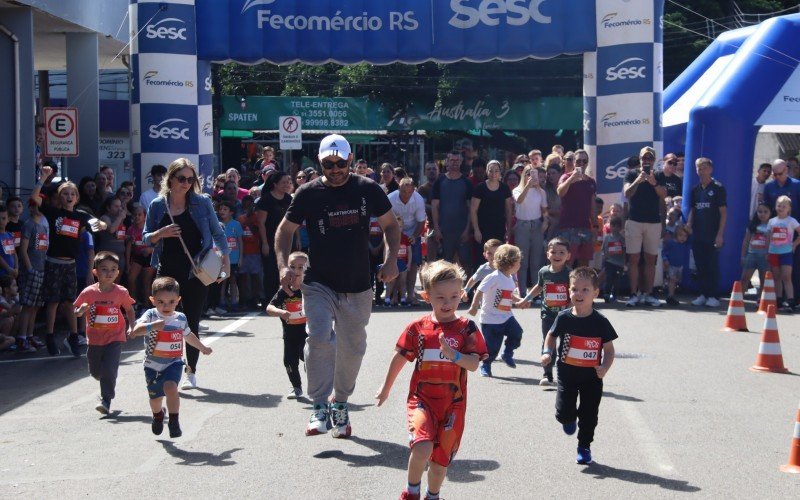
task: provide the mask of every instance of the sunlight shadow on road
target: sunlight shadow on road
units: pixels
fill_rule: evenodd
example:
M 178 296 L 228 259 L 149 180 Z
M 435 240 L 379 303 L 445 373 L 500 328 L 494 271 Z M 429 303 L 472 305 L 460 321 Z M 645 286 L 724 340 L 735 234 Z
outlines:
M 152 420 L 152 416 L 146 415 L 124 415 L 121 411 L 117 410 L 118 411 L 113 411 L 107 415 L 102 416 L 99 420 L 108 422 L 112 424 L 133 423 L 150 423 Z
M 197 388 L 197 389 L 181 391 L 181 398 L 207 403 L 224 404 L 233 404 L 245 407 L 256 408 L 274 408 L 279 404 L 282 398 L 278 396 L 270 394 L 249 394 L 217 391 L 212 389 L 204 388 Z
M 580 471 L 585 474 L 591 474 L 597 479 L 603 479 L 610 478 L 637 484 L 652 484 L 668 490 L 684 492 L 696 492 L 701 491 L 701 488 L 691 485 L 686 481 L 666 478 L 642 472 L 616 468 L 595 462 Z
M 177 447 L 173 442 L 165 440 L 157 440 L 168 454 L 173 457 L 182 460 L 175 465 L 204 466 L 209 466 L 222 467 L 236 465 L 236 461 L 232 460 L 232 455 L 236 452 L 242 450 L 242 448 L 234 448 L 224 452 L 217 454 L 206 452 L 192 452 L 183 450 Z
M 610 398 L 622 401 L 629 402 L 644 402 L 644 400 L 631 396 L 613 393 L 614 392 L 604 391 L 602 396 L 605 398 Z

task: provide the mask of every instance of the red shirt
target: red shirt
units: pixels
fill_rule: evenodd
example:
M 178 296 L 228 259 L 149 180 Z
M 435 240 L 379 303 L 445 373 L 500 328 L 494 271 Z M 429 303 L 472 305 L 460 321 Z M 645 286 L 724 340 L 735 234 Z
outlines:
M 247 255 L 260 254 L 261 250 L 261 245 L 259 233 L 259 225 L 257 215 L 254 213 L 250 215 L 242 215 L 237 219 L 242 227 L 243 231 L 243 254 Z
M 439 400 L 442 387 L 452 391 L 452 402 L 462 399 L 466 402 L 467 371 L 442 355 L 438 335 L 443 332 L 447 343 L 455 350 L 464 354 L 477 354 L 482 360 L 489 356 L 483 336 L 474 322 L 466 318 L 459 318 L 447 323 L 439 323 L 434 320 L 432 315 L 428 315 L 409 324 L 400 336 L 395 349 L 409 361 L 416 361 L 410 385 L 410 394 L 421 396 L 432 395 Z
M 99 284 L 96 283 L 85 288 L 72 304 L 77 307 L 84 303 L 90 304 L 85 314 L 87 340 L 89 345 L 106 345 L 114 341 L 126 342 L 126 324 L 122 309 L 132 307 L 135 302 L 126 288 L 115 284 L 111 290 L 107 292 L 100 291 Z

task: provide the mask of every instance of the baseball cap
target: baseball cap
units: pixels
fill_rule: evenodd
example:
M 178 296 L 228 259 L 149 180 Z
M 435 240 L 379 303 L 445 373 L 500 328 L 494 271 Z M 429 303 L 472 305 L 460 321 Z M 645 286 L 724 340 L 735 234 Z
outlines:
M 264 174 L 274 173 L 276 170 L 274 166 L 271 163 L 266 166 L 262 168 L 261 173 Z
M 646 146 L 640 149 L 639 157 L 641 157 L 648 153 L 654 156 L 655 158 L 655 151 L 652 147 Z
M 312 167 L 308 167 L 303 170 L 307 177 L 308 178 L 310 178 L 312 175 L 317 174 L 317 170 Z
M 332 134 L 325 137 L 321 140 L 318 157 L 321 160 L 330 156 L 337 156 L 340 158 L 347 160 L 351 153 L 351 148 L 349 142 L 342 136 L 338 134 Z
M 156 175 L 163 175 L 167 173 L 167 168 L 163 165 L 158 164 L 154 164 L 151 168 L 150 173 L 151 176 Z

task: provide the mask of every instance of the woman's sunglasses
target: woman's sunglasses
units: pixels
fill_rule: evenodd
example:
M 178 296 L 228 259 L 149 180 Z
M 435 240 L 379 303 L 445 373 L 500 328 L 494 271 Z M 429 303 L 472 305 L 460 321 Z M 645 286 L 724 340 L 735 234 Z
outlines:
M 187 184 L 194 184 L 197 179 L 197 177 L 193 176 L 188 177 L 183 175 L 179 175 L 174 177 L 175 180 L 182 184 L 186 183 Z

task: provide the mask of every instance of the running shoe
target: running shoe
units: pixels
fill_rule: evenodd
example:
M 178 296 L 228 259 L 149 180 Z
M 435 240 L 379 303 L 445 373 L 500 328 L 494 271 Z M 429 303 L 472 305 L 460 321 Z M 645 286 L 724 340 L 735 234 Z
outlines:
M 106 416 L 109 412 L 110 404 L 110 402 L 104 399 L 100 398 L 95 408 L 98 412 Z
M 174 421 L 171 417 L 168 423 L 169 434 L 170 438 L 177 438 L 182 436 L 182 431 L 180 427 L 179 422 L 176 418 Z
M 82 346 L 86 346 L 89 344 L 85 335 L 79 334 L 78 337 L 78 345 Z
M 489 364 L 484 363 L 480 365 L 480 368 L 479 373 L 481 377 L 492 377 L 491 365 Z
M 419 493 L 413 494 L 414 493 L 409 493 L 407 489 L 404 489 L 400 496 L 400 500 L 420 500 L 420 497 L 421 498 Z
M 16 338 L 16 353 L 34 353 L 38 351 L 27 339 L 23 338 Z
M 582 447 L 578 446 L 577 451 L 576 464 L 592 464 L 592 458 L 590 448 L 586 447 Z
M 340 403 L 334 402 L 330 406 L 330 413 L 332 424 L 332 436 L 335 438 L 346 438 L 350 436 L 352 431 L 349 418 L 349 412 L 348 405 L 345 401 Z
M 646 294 L 639 302 L 647 306 L 658 307 L 662 306 L 661 305 L 661 301 L 655 297 L 649 294 Z
M 160 413 L 162 418 L 158 419 L 154 415 L 151 425 L 151 431 L 156 435 L 160 435 L 163 431 L 164 424 L 163 420 L 165 415 L 165 410 L 162 408 Z
M 697 307 L 705 305 L 707 301 L 707 299 L 703 294 L 692 301 L 691 302 L 692 305 Z
M 329 404 L 315 404 L 305 432 L 306 436 L 320 435 L 326 433 L 331 428 Z
M 67 338 L 67 342 L 70 350 L 74 358 L 80 358 L 81 354 L 80 346 L 77 334 L 69 334 Z
M 501 357 L 502 361 L 510 368 L 516 368 L 517 366 L 513 358 L 513 353 L 509 352 L 504 352 L 504 353 Z
M 680 303 L 674 296 L 670 296 L 666 298 L 666 302 L 667 304 L 672 306 L 676 306 L 680 305 Z
M 197 388 L 196 373 L 186 373 L 186 377 L 181 385 L 181 389 L 193 389 Z
M 539 382 L 538 385 L 544 387 L 550 387 L 554 385 L 552 379 L 547 377 L 543 377 Z
M 721 302 L 717 299 L 712 297 L 707 299 L 704 305 L 706 307 L 712 308 L 719 307 Z
M 55 341 L 54 334 L 46 334 L 46 345 L 49 356 L 56 356 L 60 354 L 60 351 Z
M 638 305 L 641 301 L 641 298 L 639 294 L 635 294 L 630 296 L 630 297 L 626 303 L 626 307 L 634 307 Z
M 568 435 L 572 435 L 576 432 L 577 428 L 577 423 L 578 422 L 574 421 L 573 422 L 562 424 L 563 431 Z
M 228 313 L 229 312 L 225 309 L 221 307 L 218 307 L 213 311 L 217 314 L 215 315 L 224 315 Z
M 302 389 L 298 387 L 294 388 L 292 388 L 287 395 L 287 399 L 299 399 L 303 394 Z
M 45 345 L 38 337 L 34 336 L 28 336 L 27 339 L 28 343 L 36 349 L 41 349 L 45 347 Z

